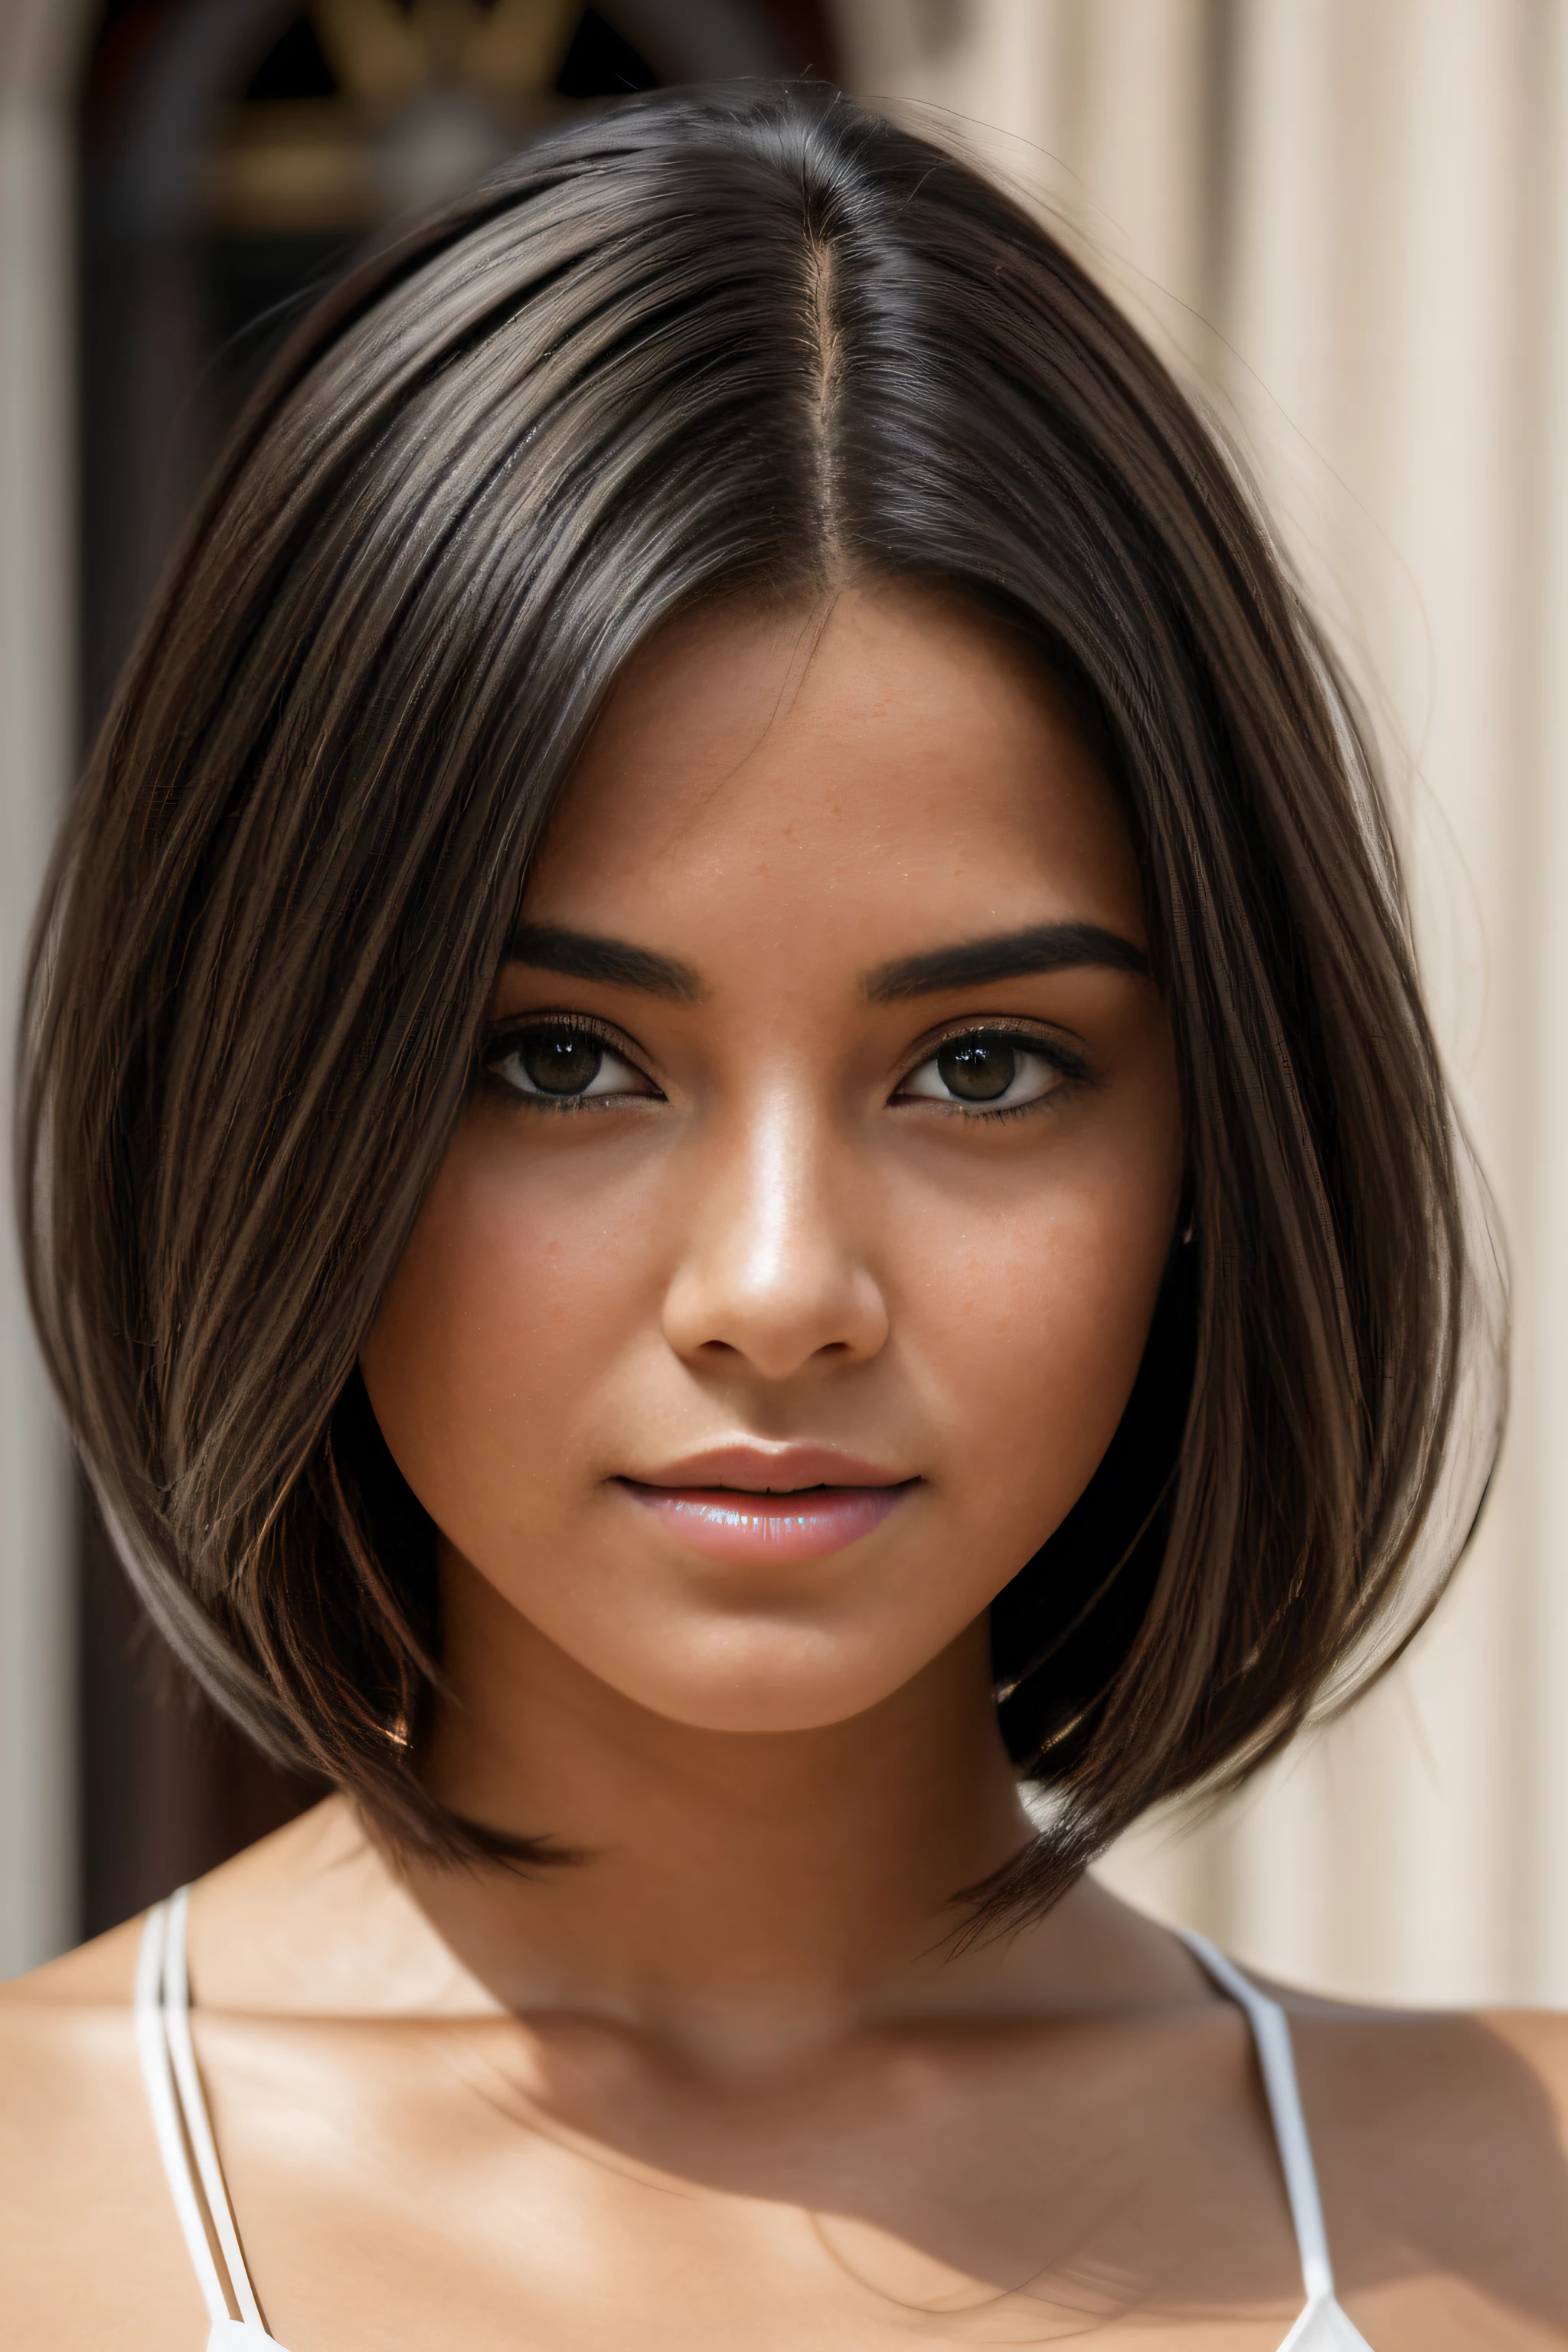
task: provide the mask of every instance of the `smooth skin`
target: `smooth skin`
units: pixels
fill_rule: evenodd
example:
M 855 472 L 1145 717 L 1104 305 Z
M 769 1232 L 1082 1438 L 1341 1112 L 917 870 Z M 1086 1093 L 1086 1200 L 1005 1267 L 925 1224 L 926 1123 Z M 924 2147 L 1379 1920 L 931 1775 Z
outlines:
M 1295 2249 L 1245 2024 L 1173 1938 L 1090 1881 L 1014 1937 L 956 1947 L 954 1895 L 993 1873 L 1030 1833 L 994 1718 L 984 1612 L 1087 1484 L 1125 1404 L 1178 1220 L 1183 1144 L 1173 1055 L 1124 824 L 1064 705 L 1007 635 L 951 602 L 888 587 L 845 593 L 816 613 L 720 606 L 666 630 L 623 677 L 547 838 L 494 999 L 485 1066 L 362 1360 L 393 1453 L 440 1528 L 447 1680 L 427 1769 L 451 1805 L 574 1856 L 543 1873 L 394 1871 L 336 1799 L 201 1883 L 190 1916 L 196 2039 L 242 2232 L 269 2325 L 289 2352 L 758 2352 L 1088 2340 L 1112 2352 L 1276 2352 L 1302 2300 Z M 1568 2346 L 1568 2032 L 1551 2018 L 1390 2018 L 1291 2002 L 1342 2299 L 1376 2352 Z M 0 2345 L 198 2352 L 205 2326 L 146 2122 L 127 2014 L 134 1924 L 12 1987 L 0 2006 Z M 726 1536 L 727 1516 L 862 1508 L 864 1531 L 825 1550 Z

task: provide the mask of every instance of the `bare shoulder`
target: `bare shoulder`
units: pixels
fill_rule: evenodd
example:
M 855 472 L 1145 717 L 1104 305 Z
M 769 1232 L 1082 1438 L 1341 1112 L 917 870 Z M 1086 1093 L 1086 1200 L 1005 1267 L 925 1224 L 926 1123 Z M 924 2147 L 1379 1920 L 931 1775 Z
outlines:
M 1358 2010 L 1287 1995 L 1305 2105 L 1318 2161 L 1331 2239 L 1342 2284 L 1368 2308 L 1421 2278 L 1447 2281 L 1448 2291 L 1471 2299 L 1478 2323 L 1506 2311 L 1546 2342 L 1568 2342 L 1568 2019 L 1546 2012 L 1437 2013 Z
M 13 2019 L 19 2021 L 37 2012 L 104 2006 L 125 2007 L 131 2000 L 142 1923 L 140 1917 L 125 1923 L 19 1978 L 0 1985 L 0 2031 L 10 2031 Z
M 1517 2061 L 1540 2085 L 1555 2116 L 1560 2135 L 1568 2146 L 1568 2012 L 1524 2010 L 1501 2010 L 1480 2012 L 1474 2021 L 1504 2048 L 1512 2052 Z
M 130 2352 L 201 2339 L 202 2303 L 180 2232 L 149 2111 L 136 2039 L 132 1996 L 143 1921 L 136 1919 L 0 1988 L 0 2276 L 5 2282 L 0 2346 L 46 2344 L 71 2352 L 112 2341 Z M 301 1875 L 301 1859 L 348 1841 L 336 1817 L 309 1819 L 242 1854 L 200 1885 L 193 1899 L 193 1949 L 198 1911 L 211 1916 L 216 1979 L 230 1941 L 247 1951 L 254 1917 L 279 1906 L 280 1891 Z M 263 2007 L 268 1989 L 264 1975 L 243 1988 L 239 2006 Z
M 141 2344 L 128 2314 L 148 2314 L 150 2325 L 180 2322 L 194 2287 L 182 2270 L 182 2250 L 145 2105 L 131 2003 L 140 1928 L 135 1921 L 0 1990 L 0 2273 L 6 2281 L 7 2343 L 47 2343 L 68 2348 L 110 2340 Z
M 0 1989 L 0 2165 L 13 2162 L 17 2169 L 4 2178 L 4 2207 L 12 2210 L 14 2196 L 26 2197 L 29 2168 L 59 2138 L 68 2139 L 79 2120 L 100 2121 L 103 2105 L 134 2085 L 135 2062 L 131 2001 L 142 1923 L 134 1920 Z
M 1329 2123 L 1340 2116 L 1364 2134 L 1378 2117 L 1400 2124 L 1405 2134 L 1487 2150 L 1487 2162 L 1501 2153 L 1498 2142 L 1524 2143 L 1532 2160 L 1554 2158 L 1568 2179 L 1568 2015 L 1544 2011 L 1436 2011 L 1362 2007 L 1285 1992 L 1281 1997 L 1289 2012 L 1305 2096 L 1321 2104 Z

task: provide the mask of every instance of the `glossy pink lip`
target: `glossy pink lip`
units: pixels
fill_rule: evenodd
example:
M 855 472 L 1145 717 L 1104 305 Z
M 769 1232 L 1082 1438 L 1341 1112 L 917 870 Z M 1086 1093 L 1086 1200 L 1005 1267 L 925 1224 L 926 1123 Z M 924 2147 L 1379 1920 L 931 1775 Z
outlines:
M 798 1446 L 777 1449 L 736 1445 L 718 1448 L 662 1466 L 653 1477 L 619 1481 L 627 1493 L 692 1549 L 737 1562 L 783 1564 L 831 1555 L 871 1532 L 888 1517 L 915 1482 L 828 1447 Z

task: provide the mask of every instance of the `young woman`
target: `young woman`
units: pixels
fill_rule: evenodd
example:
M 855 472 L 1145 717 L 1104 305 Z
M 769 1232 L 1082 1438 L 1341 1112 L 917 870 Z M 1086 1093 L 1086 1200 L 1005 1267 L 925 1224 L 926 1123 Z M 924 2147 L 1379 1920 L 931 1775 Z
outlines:
M 279 2341 L 295 2352 L 722 2352 L 1089 2341 L 1110 2352 L 1452 2352 L 1568 2344 L 1568 2036 L 1550 2019 L 1387 2017 L 1269 1996 L 1096 1886 L 1094 1853 L 1157 1800 L 1238 1778 L 1398 1648 L 1459 1549 L 1495 1438 L 1457 1136 L 1415 985 L 1396 866 L 1357 719 L 1232 469 L 1131 329 L 1040 228 L 963 167 L 818 87 L 653 98 L 541 147 L 350 282 L 305 327 L 249 415 L 150 624 L 58 853 L 34 963 L 23 1119 L 24 1210 L 38 1325 L 94 1488 L 146 1606 L 218 1704 L 338 1793 L 180 1899 L 15 1987 L 3 2011 L 4 2342 L 136 2352 Z

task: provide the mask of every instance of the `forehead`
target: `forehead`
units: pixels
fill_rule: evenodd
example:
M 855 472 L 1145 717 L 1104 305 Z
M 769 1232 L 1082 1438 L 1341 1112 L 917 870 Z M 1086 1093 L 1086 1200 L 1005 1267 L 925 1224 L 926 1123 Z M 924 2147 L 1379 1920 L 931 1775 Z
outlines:
M 1014 635 L 955 599 L 902 586 L 847 592 L 814 610 L 727 603 L 687 615 L 648 641 L 624 673 L 583 756 L 531 876 L 526 901 L 532 919 L 606 927 L 697 899 L 720 921 L 722 905 L 771 892 L 775 905 L 833 899 L 845 920 L 859 924 L 875 907 L 935 900 L 984 929 L 1064 911 L 1142 929 L 1135 858 L 1112 791 L 1080 739 L 1061 694 Z

